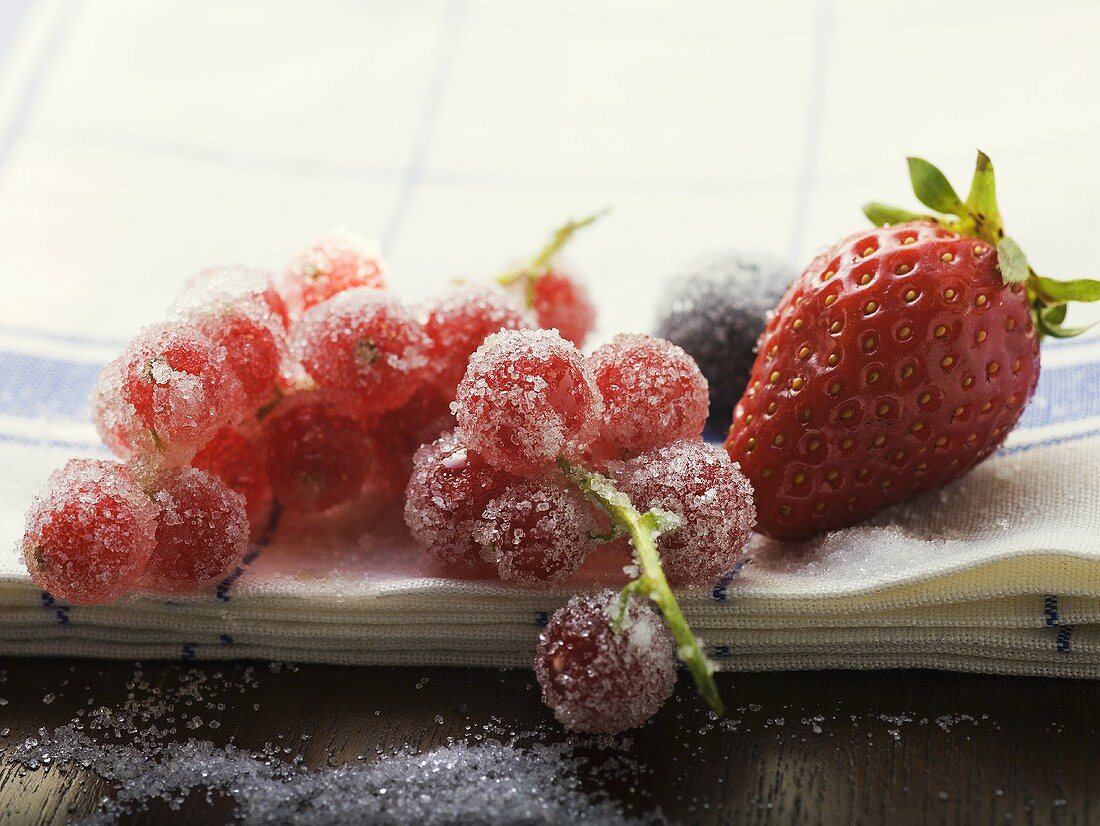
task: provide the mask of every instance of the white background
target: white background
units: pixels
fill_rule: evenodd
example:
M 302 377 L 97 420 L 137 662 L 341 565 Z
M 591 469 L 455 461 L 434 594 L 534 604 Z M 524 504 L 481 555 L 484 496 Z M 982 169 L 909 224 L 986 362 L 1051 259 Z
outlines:
M 1096 276 L 1094 241 L 1100 229 L 1100 111 L 1095 92 L 1100 76 L 1100 7 L 1086 2 L 889 3 L 853 0 L 757 3 L 452 0 L 151 2 L 112 0 L 0 0 L 0 333 L 59 332 L 118 342 L 160 316 L 185 277 L 203 266 L 237 261 L 278 269 L 307 239 L 339 222 L 383 240 L 399 291 L 422 296 L 454 276 L 488 273 L 533 248 L 561 220 L 610 205 L 614 213 L 577 241 L 569 256 L 587 276 L 602 311 L 602 331 L 649 328 L 656 284 L 698 253 L 729 246 L 762 248 L 803 264 L 812 250 L 864 225 L 859 205 L 872 197 L 911 206 L 903 156 L 918 153 L 940 164 L 964 191 L 978 145 L 994 157 L 1007 224 L 1039 270 L 1057 276 Z

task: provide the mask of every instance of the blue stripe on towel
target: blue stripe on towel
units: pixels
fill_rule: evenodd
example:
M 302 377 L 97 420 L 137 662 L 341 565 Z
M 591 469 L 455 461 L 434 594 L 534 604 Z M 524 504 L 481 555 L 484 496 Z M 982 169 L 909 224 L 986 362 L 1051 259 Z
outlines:
M 248 567 L 257 559 L 260 553 L 260 547 L 258 547 L 250 551 L 243 556 L 240 562 L 217 586 L 215 592 L 215 597 L 219 602 L 228 603 L 231 599 L 230 594 L 233 587 L 246 571 Z
M 721 576 L 713 588 L 711 596 L 716 601 L 725 601 L 728 597 L 728 588 L 732 583 L 740 574 L 744 567 L 752 561 L 751 557 L 737 562 L 731 570 Z
M 1002 448 L 997 454 L 1006 456 L 1029 451 L 1036 448 L 1056 446 L 1100 435 L 1100 428 L 1091 428 L 1082 431 L 1078 431 L 1025 444 Z
M 86 421 L 88 416 L 88 399 L 100 367 L 85 361 L 74 361 L 21 353 L 0 351 L 0 414 L 27 417 L 49 417 Z M 1100 415 L 1100 394 L 1094 391 L 1100 384 L 1100 360 L 1088 363 L 1070 363 L 1044 369 L 1034 398 L 1022 417 L 1019 427 L 1023 429 L 1075 421 Z
M 272 506 L 267 522 L 261 534 L 251 548 L 241 559 L 238 565 L 218 585 L 215 592 L 215 597 L 219 602 L 226 603 L 230 601 L 230 593 L 235 584 L 260 555 L 263 549 L 270 544 L 281 520 L 282 514 L 282 508 L 276 500 Z
M 1060 619 L 1058 607 L 1058 597 L 1055 595 L 1046 595 L 1044 599 L 1043 611 L 1045 624 L 1048 626 L 1056 626 L 1060 625 Z
M 70 614 L 70 606 L 58 603 L 48 592 L 43 591 L 41 594 L 41 602 L 44 608 L 52 612 L 54 620 L 60 625 L 65 626 L 69 625 L 71 621 Z
M 1073 626 L 1062 626 L 1056 637 L 1055 645 L 1058 652 L 1063 654 L 1070 653 L 1071 647 L 1070 641 L 1073 631 Z
M 97 365 L 84 362 L 75 362 L 10 352 L 0 352 L 0 414 L 33 417 L 45 416 L 86 421 L 88 417 L 88 398 L 99 370 Z
M 1075 421 L 1100 415 L 1100 395 L 1095 389 L 1100 381 L 1100 363 L 1076 363 L 1043 370 L 1035 396 L 1021 418 L 1018 428 L 1023 429 Z

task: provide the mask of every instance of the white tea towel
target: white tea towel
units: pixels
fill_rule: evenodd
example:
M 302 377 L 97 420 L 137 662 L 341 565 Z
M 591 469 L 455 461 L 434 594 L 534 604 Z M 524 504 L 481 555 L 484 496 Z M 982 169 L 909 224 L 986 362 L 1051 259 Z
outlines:
M 1100 8 L 1052 2 L 1039 14 L 1027 3 L 938 4 L 916 17 L 908 4 L 821 0 L 757 4 L 440 0 L 294 3 L 14 0 L 0 7 L 0 564 L 0 654 L 277 659 L 347 663 L 519 666 L 529 663 L 537 630 L 571 590 L 622 580 L 616 562 L 595 560 L 569 589 L 550 593 L 435 578 L 414 547 L 384 537 L 341 548 L 276 536 L 211 593 L 185 598 L 134 596 L 109 606 L 75 607 L 54 600 L 31 584 L 15 550 L 27 501 L 51 470 L 71 455 L 103 455 L 88 420 L 86 397 L 97 370 L 143 324 L 157 320 L 186 276 L 207 265 L 240 262 L 276 268 L 312 235 L 340 222 L 380 238 L 391 261 L 395 289 L 415 299 L 459 276 L 486 274 L 537 244 L 564 217 L 611 204 L 615 210 L 569 250 L 591 279 L 603 333 L 648 329 L 659 280 L 697 253 L 730 245 L 760 247 L 803 261 L 814 248 L 862 225 L 857 205 L 871 198 L 909 204 L 902 157 L 919 150 L 963 181 L 976 144 L 997 161 L 1003 211 L 1014 235 L 1047 273 L 1081 277 L 1100 229 L 1100 172 L 1092 162 L 1100 109 L 1080 104 L 1080 84 L 1100 71 L 1094 39 Z M 720 667 L 730 669 L 931 667 L 997 673 L 1100 677 L 1100 338 L 1047 344 L 1038 394 L 1004 449 L 955 486 L 884 514 L 871 523 L 798 548 L 757 539 L 741 572 L 712 588 L 682 595 L 685 611 Z

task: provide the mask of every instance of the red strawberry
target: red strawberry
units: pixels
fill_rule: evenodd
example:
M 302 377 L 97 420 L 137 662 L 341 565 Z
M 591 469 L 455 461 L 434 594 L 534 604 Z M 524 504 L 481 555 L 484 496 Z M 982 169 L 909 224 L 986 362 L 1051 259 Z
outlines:
M 980 153 L 974 184 L 964 204 L 935 166 L 915 158 L 909 161 L 915 190 L 922 203 L 953 217 L 921 216 L 872 203 L 864 211 L 881 227 L 851 236 L 813 260 L 781 300 L 759 341 L 759 350 L 745 394 L 736 407 L 726 446 L 755 489 L 759 531 L 778 538 L 801 539 L 858 522 L 882 507 L 940 486 L 962 475 L 994 451 L 1012 429 L 1033 394 L 1039 374 L 1039 335 L 1068 335 L 1078 331 L 1061 329 L 1067 299 L 1100 299 L 1100 282 L 1057 282 L 1034 275 L 1016 244 L 1005 237 L 993 195 L 993 172 L 988 158 Z

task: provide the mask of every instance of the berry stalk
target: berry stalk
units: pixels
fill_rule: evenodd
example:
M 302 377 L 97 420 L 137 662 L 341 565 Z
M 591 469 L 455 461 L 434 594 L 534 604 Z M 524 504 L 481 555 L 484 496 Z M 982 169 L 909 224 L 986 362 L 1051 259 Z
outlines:
M 615 526 L 626 532 L 634 549 L 634 557 L 641 570 L 641 575 L 624 588 L 621 605 L 625 605 L 631 593 L 647 597 L 659 608 L 673 637 L 678 645 L 678 654 L 691 673 L 699 693 L 716 713 L 724 714 L 724 707 L 713 678 L 713 667 L 703 652 L 698 639 L 691 630 L 665 577 L 655 540 L 663 533 L 677 528 L 681 521 L 674 515 L 656 508 L 640 514 L 627 495 L 616 488 L 610 479 L 596 472 L 590 471 L 563 458 L 558 458 L 558 465 L 568 481 L 575 485 L 609 514 Z
M 607 209 L 578 220 L 570 220 L 555 231 L 549 241 L 533 256 L 524 263 L 497 276 L 496 282 L 522 302 L 523 309 L 531 312 L 539 327 L 558 330 L 563 338 L 580 347 L 595 325 L 596 311 L 587 289 L 581 281 L 556 266 L 555 258 L 579 230 L 592 224 L 606 213 Z
M 550 240 L 526 263 L 497 276 L 496 281 L 503 286 L 509 286 L 524 278 L 528 279 L 528 293 L 530 289 L 530 283 L 547 271 L 556 255 L 563 249 L 577 231 L 591 225 L 611 210 L 607 208 L 579 220 L 570 220 L 556 230 Z

